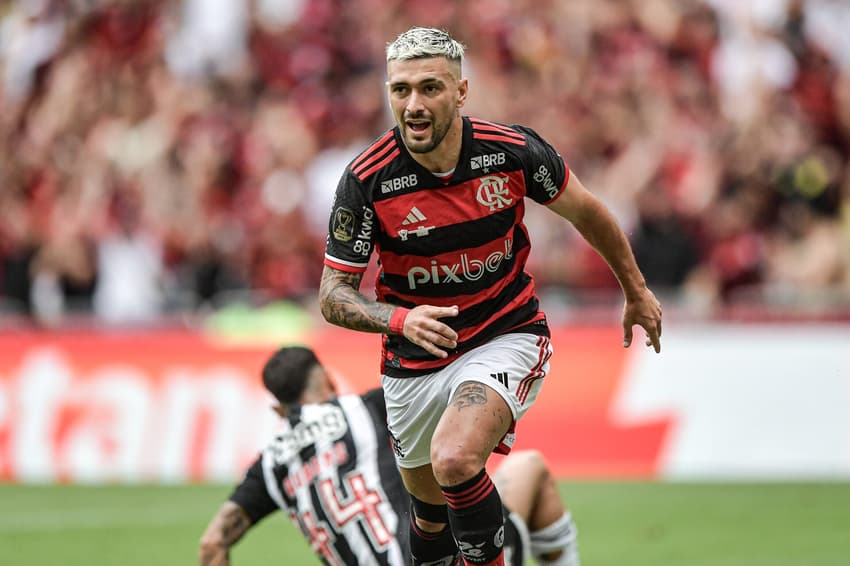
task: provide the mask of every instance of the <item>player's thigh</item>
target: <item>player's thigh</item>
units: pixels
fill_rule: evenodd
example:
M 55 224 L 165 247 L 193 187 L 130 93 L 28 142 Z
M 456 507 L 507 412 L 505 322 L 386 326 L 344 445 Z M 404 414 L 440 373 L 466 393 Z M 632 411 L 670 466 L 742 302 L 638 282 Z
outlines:
M 418 377 L 400 378 L 383 377 L 382 381 L 387 411 L 387 424 L 394 450 L 397 464 L 400 468 L 410 469 L 430 464 L 430 449 L 432 436 L 448 401 L 450 390 L 448 381 L 442 378 L 441 372 Z
M 443 455 L 450 458 L 458 450 L 483 462 L 499 441 L 507 432 L 513 421 L 512 411 L 505 399 L 488 383 L 482 383 L 478 381 L 465 381 L 456 388 L 449 403 L 438 424 L 433 437 L 431 454 L 433 458 Z
M 547 337 L 521 333 L 512 333 L 497 337 L 469 352 L 452 364 L 446 376 L 451 380 L 451 395 L 453 399 L 459 387 L 466 382 L 475 381 L 487 386 L 503 399 L 511 411 L 513 420 L 519 420 L 534 403 L 549 369 L 549 360 L 552 354 L 551 344 Z

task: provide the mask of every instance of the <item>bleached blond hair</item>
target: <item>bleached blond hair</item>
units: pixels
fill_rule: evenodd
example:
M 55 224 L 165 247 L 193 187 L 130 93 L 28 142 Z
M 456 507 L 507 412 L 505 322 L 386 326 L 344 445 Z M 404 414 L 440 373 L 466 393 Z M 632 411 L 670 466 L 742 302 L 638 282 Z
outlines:
M 406 60 L 441 56 L 461 66 L 464 54 L 465 46 L 451 37 L 447 32 L 436 28 L 414 27 L 402 33 L 393 41 L 387 44 L 386 55 L 387 62 L 399 60 Z

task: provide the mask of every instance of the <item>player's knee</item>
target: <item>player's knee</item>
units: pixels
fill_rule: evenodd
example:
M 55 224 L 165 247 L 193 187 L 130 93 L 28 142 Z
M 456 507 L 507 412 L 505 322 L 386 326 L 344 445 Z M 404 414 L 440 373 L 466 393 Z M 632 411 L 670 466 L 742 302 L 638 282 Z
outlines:
M 451 443 L 446 445 L 432 445 L 431 454 L 431 462 L 435 477 L 440 485 L 454 485 L 473 477 L 480 471 L 483 466 L 476 455 Z
M 516 452 L 512 452 L 510 457 L 515 457 L 523 462 L 527 469 L 539 473 L 548 473 L 546 462 L 541 452 L 534 449 L 526 449 Z
M 546 481 L 550 474 L 546 460 L 539 451 L 532 449 L 527 450 L 513 451 L 505 460 L 499 469 L 501 473 L 507 474 L 510 476 L 521 476 L 525 482 L 533 483 L 536 485 Z
M 540 479 L 540 481 L 545 481 L 551 477 L 549 468 L 545 459 L 540 451 L 534 450 L 526 450 L 526 457 L 528 462 L 529 474 Z

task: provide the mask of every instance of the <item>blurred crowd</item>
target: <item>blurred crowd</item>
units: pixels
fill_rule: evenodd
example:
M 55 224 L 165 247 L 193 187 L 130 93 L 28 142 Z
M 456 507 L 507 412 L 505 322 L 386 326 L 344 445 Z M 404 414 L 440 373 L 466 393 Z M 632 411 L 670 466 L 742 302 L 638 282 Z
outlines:
M 202 312 L 236 301 L 288 300 L 308 305 L 315 300 L 332 197 L 341 171 L 358 150 L 393 123 L 384 102 L 385 43 L 413 24 L 444 27 L 468 46 L 465 72 L 472 90 L 465 112 L 495 121 L 528 124 L 553 143 L 582 181 L 611 207 L 628 233 L 648 282 L 671 302 L 705 314 L 733 304 L 850 311 L 850 37 L 850 2 L 837 0 L 333 0 L 21 0 L 0 5 L 0 312 L 19 313 L 43 324 L 58 324 L 78 312 L 115 324 L 149 323 L 174 312 Z M 591 301 L 616 295 L 617 284 L 602 261 L 572 229 L 543 207 L 528 207 L 533 246 L 530 268 L 545 296 Z

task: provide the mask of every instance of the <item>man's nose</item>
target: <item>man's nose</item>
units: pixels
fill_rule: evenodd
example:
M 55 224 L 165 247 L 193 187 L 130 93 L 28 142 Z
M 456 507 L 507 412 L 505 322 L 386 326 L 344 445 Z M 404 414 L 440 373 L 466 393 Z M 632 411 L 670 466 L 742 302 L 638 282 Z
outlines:
M 425 108 L 424 103 L 424 97 L 414 90 L 410 95 L 407 102 L 406 109 L 408 113 L 413 117 L 415 117 L 423 112 Z

